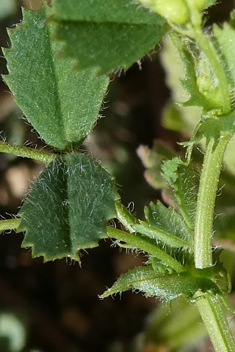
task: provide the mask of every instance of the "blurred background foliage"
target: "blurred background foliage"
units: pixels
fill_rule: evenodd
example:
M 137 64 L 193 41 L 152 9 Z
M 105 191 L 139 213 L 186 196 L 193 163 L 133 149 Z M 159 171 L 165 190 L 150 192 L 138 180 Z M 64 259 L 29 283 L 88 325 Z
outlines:
M 0 352 L 90 352 L 94 351 L 115 352 L 135 351 L 148 352 L 207 351 L 213 348 L 206 338 L 206 333 L 195 308 L 186 304 L 184 300 L 177 300 L 170 308 L 163 305 L 160 309 L 155 299 L 146 299 L 140 294 L 125 293 L 122 298 L 99 300 L 98 295 L 111 285 L 120 274 L 142 263 L 146 258 L 139 254 L 122 251 L 109 241 L 101 242 L 99 247 L 83 254 L 81 269 L 77 263 L 66 260 L 45 263 L 39 258 L 32 260 L 30 252 L 19 248 L 24 234 L 5 233 L 1 235 L 0 250 Z M 134 65 L 125 74 L 121 69 L 111 75 L 111 83 L 101 111 L 102 118 L 98 122 L 96 127 L 81 148 L 88 150 L 95 159 L 99 159 L 115 178 L 124 204 L 139 216 L 143 218 L 143 206 L 162 197 L 160 189 L 151 187 L 144 178 L 145 169 L 139 157 L 144 163 L 148 163 L 146 151 L 162 142 L 174 153 L 183 152 L 176 142 L 187 140 L 197 119 L 194 113 L 186 114 L 190 117 L 185 121 L 184 116 L 178 107 L 173 107 L 170 101 L 170 82 L 162 67 L 161 60 L 167 70 L 175 70 L 174 61 L 169 55 L 170 48 L 162 44 L 150 54 Z M 30 184 L 44 167 L 41 163 L 8 155 L 2 154 L 0 158 L 0 212 L 2 219 L 18 212 Z M 47 148 L 32 130 L 19 109 L 14 103 L 12 96 L 2 79 L 0 85 L 0 124 L 1 138 L 11 143 Z M 0 47 L 10 46 L 6 28 L 13 26 L 21 19 L 21 6 L 37 9 L 41 6 L 42 0 L 0 0 Z M 221 23 L 226 20 L 234 4 L 233 0 L 222 0 L 219 5 L 212 8 L 206 18 L 209 24 L 214 21 Z M 0 74 L 7 74 L 6 62 L 0 52 Z M 227 254 L 227 266 L 232 274 L 234 267 L 234 258 Z M 235 205 L 232 193 L 230 206 Z M 162 45 L 164 49 L 160 59 L 159 54 Z M 232 218 L 229 226 L 235 226 Z

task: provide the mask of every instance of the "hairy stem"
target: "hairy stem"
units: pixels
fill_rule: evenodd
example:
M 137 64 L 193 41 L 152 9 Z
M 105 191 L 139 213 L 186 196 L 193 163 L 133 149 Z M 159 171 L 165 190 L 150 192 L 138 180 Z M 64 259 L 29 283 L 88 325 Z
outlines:
M 14 145 L 4 142 L 0 141 L 0 152 L 7 153 L 26 158 L 28 158 L 41 161 L 47 163 L 49 163 L 55 159 L 56 155 L 48 152 L 27 147 Z
M 208 294 L 199 298 L 196 302 L 197 307 L 199 311 L 205 326 L 207 330 L 216 352 L 235 352 L 235 343 L 230 329 L 228 323 L 227 319 L 223 311 L 222 303 L 219 297 L 212 295 Z M 197 294 L 200 295 L 200 293 Z
M 139 234 L 133 233 L 128 233 L 118 229 L 107 226 L 107 233 L 109 237 L 117 239 L 118 241 L 122 241 L 124 242 L 131 247 L 139 249 L 158 258 L 159 259 L 165 264 L 172 268 L 177 272 L 180 273 L 186 270 L 185 269 L 179 262 L 164 251 L 159 248 L 155 245 L 151 243 L 143 236 Z
M 212 139 L 209 141 L 204 158 L 200 180 L 197 202 L 195 226 L 194 251 L 195 267 L 202 269 L 212 266 L 212 242 L 213 222 L 214 208 L 217 189 L 224 153 L 231 136 L 230 132 L 222 135 L 217 143 Z
M 15 230 L 19 227 L 20 223 L 20 219 L 11 219 L 7 220 L 0 220 L 0 232 L 8 230 Z

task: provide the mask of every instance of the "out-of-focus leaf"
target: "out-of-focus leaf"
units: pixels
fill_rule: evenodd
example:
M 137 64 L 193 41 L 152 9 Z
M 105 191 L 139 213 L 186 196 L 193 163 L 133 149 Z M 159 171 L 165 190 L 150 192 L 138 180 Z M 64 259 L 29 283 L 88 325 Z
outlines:
M 160 189 L 166 185 L 166 181 L 164 179 L 161 174 L 161 166 L 163 160 L 171 159 L 175 154 L 175 152 L 163 143 L 157 140 L 154 145 L 153 149 L 150 149 L 146 146 L 141 146 L 137 149 L 137 153 L 146 169 L 144 175 L 147 181 L 153 188 Z
M 172 0 L 138 0 L 141 4 L 152 11 L 157 13 L 164 17 L 165 19 L 171 23 L 173 23 L 178 24 L 178 25 L 187 23 L 190 19 L 190 12 L 186 5 L 184 1 L 178 1 L 173 3 Z M 208 1 L 204 1 L 202 5 L 200 6 L 200 10 L 203 10 L 214 3 L 210 0 Z
M 9 29 L 9 34 L 12 46 L 10 49 L 4 49 L 4 53 L 7 60 L 9 75 L 3 76 L 12 92 L 17 103 L 27 118 L 46 143 L 58 149 L 63 150 L 68 149 L 75 145 L 79 145 L 89 133 L 95 124 L 104 95 L 106 91 L 109 80 L 105 76 L 97 78 L 97 70 L 89 70 L 78 72 L 73 72 L 74 61 L 67 59 L 58 59 L 58 55 L 62 47 L 61 43 L 57 43 L 52 40 L 55 26 L 47 21 L 48 16 L 52 13 L 50 8 L 44 4 L 43 9 L 38 12 L 25 9 L 23 12 L 23 21 L 13 29 Z
M 196 306 L 188 303 L 184 298 L 179 298 L 172 302 L 170 307 L 161 305 L 151 313 L 149 321 L 148 321 L 146 330 L 143 334 L 145 345 L 152 344 L 156 345 L 156 351 L 158 351 L 158 345 L 163 343 L 165 347 L 168 346 L 169 351 L 173 350 L 175 351 L 181 349 L 185 351 L 196 345 L 207 336 L 207 332 Z
M 18 352 L 22 351 L 27 341 L 26 326 L 25 322 L 20 320 L 18 317 L 11 313 L 4 312 L 0 312 L 0 349 L 5 352 Z
M 230 24 L 234 29 L 235 27 L 235 10 L 233 10 L 230 14 Z
M 15 13 L 17 9 L 17 4 L 15 0 L 0 0 L 0 20 L 4 19 L 6 17 L 11 15 Z
M 231 84 L 231 87 L 234 88 L 235 80 L 235 65 L 234 61 L 235 51 L 235 30 L 232 26 L 227 23 L 224 23 L 223 28 L 217 27 L 219 26 L 214 25 L 213 30 L 214 35 L 219 44 L 219 49 L 221 52 L 223 62 L 223 66 L 224 66 L 227 73 L 227 77 Z M 234 96 L 231 98 L 235 99 L 235 97 Z M 233 94 L 234 95 L 234 91 Z
M 186 132 L 187 134 L 188 130 L 187 127 L 184 122 L 182 116 L 180 107 L 178 106 L 174 103 L 170 101 L 164 108 L 163 110 L 162 119 L 162 123 L 163 127 L 171 130 L 183 133 Z
M 106 237 L 106 229 L 107 221 L 116 216 L 115 205 L 115 201 L 119 198 L 111 176 L 98 164 L 85 154 L 77 153 L 70 153 L 57 158 L 47 166 L 35 183 L 31 192 L 25 201 L 22 208 L 19 213 L 21 221 L 18 231 L 26 231 L 23 247 L 32 247 L 32 253 L 34 257 L 43 256 L 46 261 L 68 256 L 74 259 L 79 259 L 78 252 L 81 249 L 91 248 L 97 246 L 99 240 Z
M 214 221 L 214 227 L 216 239 L 217 240 L 218 238 L 228 240 L 232 240 L 235 246 L 235 220 L 234 222 L 235 216 L 235 207 L 233 206 L 229 207 L 220 209 L 220 214 L 217 215 Z
M 184 89 L 187 93 L 189 97 L 189 99 L 183 103 L 183 106 L 192 106 L 203 107 L 204 112 L 216 109 L 221 109 L 221 105 L 218 102 L 218 97 L 219 91 L 218 85 L 214 86 L 214 83 L 217 82 L 208 59 L 194 42 L 186 41 L 177 34 L 175 33 L 171 33 L 170 37 L 177 49 L 184 66 L 184 75 L 181 80 L 181 84 Z M 215 90 L 217 94 L 214 100 Z
M 206 3 L 205 8 L 207 8 L 215 4 L 216 2 L 216 0 L 206 0 Z
M 190 96 L 185 90 L 182 86 L 181 80 L 185 78 L 185 68 L 181 58 L 179 52 L 176 47 L 173 43 L 169 35 L 166 35 L 164 38 L 161 52 L 160 53 L 161 62 L 165 70 L 166 74 L 166 82 L 171 91 L 171 95 L 172 105 L 178 103 L 182 103 L 188 100 Z M 201 118 L 202 109 L 201 107 L 193 106 L 182 107 L 181 104 L 177 106 L 177 111 L 176 116 L 179 114 L 184 124 L 184 128 L 180 130 L 180 132 L 187 133 L 188 137 L 192 135 L 193 131 Z M 163 112 L 163 123 L 167 128 L 167 124 L 172 126 L 172 116 L 168 114 L 165 109 Z M 168 124 L 168 117 L 171 120 Z
M 68 3 L 63 0 L 53 0 L 53 6 L 55 14 L 53 19 L 57 24 L 56 38 L 64 42 L 64 49 L 60 56 L 67 57 L 71 57 L 77 60 L 77 64 L 79 69 L 94 67 L 98 68 L 100 73 L 105 73 L 121 66 L 125 69 L 129 68 L 132 64 L 153 49 L 165 33 L 165 29 L 163 28 L 164 20 L 156 14 L 150 12 L 139 4 L 131 0 L 95 0 L 91 2 L 85 0 L 70 0 Z

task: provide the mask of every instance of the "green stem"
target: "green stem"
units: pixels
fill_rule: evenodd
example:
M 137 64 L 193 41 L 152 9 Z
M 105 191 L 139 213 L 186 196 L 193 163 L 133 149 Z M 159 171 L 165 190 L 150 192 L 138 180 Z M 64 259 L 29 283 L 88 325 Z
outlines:
M 28 158 L 41 161 L 47 163 L 49 163 L 55 159 L 56 155 L 48 152 L 27 147 L 14 145 L 4 142 L 0 141 L 0 152 L 7 153 L 26 158 Z
M 196 304 L 209 335 L 213 345 L 216 352 L 235 352 L 235 343 L 230 329 L 228 323 L 227 319 L 223 311 L 222 304 L 220 297 L 208 294 L 201 297 L 196 301 Z M 198 292 L 198 297 L 200 294 Z
M 194 34 L 194 38 L 204 53 L 207 57 L 214 72 L 218 80 L 219 84 L 219 88 L 221 92 L 223 99 L 223 113 L 229 113 L 231 110 L 230 96 L 230 92 L 227 78 L 226 74 L 222 65 L 218 54 L 212 42 L 208 36 L 206 36 L 201 27 L 202 18 L 202 14 L 195 9 L 191 9 L 191 22 Z
M 128 233 L 118 229 L 107 226 L 107 232 L 108 236 L 124 242 L 131 246 L 131 247 L 139 249 L 160 259 L 163 263 L 172 268 L 178 273 L 185 271 L 185 268 L 179 262 L 164 251 L 148 241 L 145 237 L 135 233 Z
M 0 232 L 8 230 L 15 230 L 19 227 L 20 223 L 20 219 L 10 219 L 8 220 L 1 220 L 0 223 Z
M 122 203 L 118 202 L 116 202 L 115 205 L 117 215 L 117 219 L 122 223 L 127 230 L 131 233 L 135 232 L 134 225 L 138 223 L 137 219 L 134 216 L 128 209 L 124 207 Z
M 208 143 L 203 163 L 202 172 L 200 179 L 200 181 L 197 202 L 195 226 L 194 251 L 195 267 L 201 269 L 212 266 L 212 242 L 213 222 L 214 208 L 217 189 L 224 153 L 228 143 L 231 138 L 231 134 L 228 133 L 221 136 L 220 139 L 216 144 L 213 138 Z

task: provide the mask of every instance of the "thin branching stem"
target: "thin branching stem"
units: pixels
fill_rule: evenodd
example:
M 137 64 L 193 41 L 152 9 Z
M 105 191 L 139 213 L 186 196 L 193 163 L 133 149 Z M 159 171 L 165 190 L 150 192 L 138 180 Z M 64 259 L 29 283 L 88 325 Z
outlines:
M 20 219 L 16 218 L 15 219 L 1 220 L 0 221 L 0 232 L 6 231 L 9 230 L 15 230 L 19 227 L 20 223 Z
M 172 268 L 177 272 L 180 273 L 184 271 L 186 271 L 185 270 L 184 266 L 180 264 L 177 260 L 172 257 L 163 250 L 162 250 L 155 245 L 151 243 L 143 236 L 139 234 L 135 233 L 128 233 L 124 231 L 114 228 L 108 226 L 107 229 L 107 235 L 112 238 L 116 239 L 116 240 L 124 242 L 131 246 L 131 247 L 136 248 L 149 254 L 160 259 L 163 263 Z
M 1 141 L 0 144 L 0 152 L 5 153 L 13 154 L 24 158 L 28 158 L 40 161 L 47 163 L 49 163 L 55 159 L 56 155 L 56 154 L 51 153 L 41 150 L 31 148 L 23 146 L 21 146 L 10 144 L 6 142 Z

